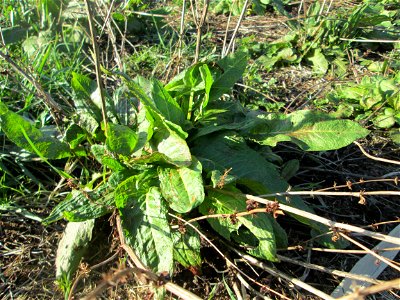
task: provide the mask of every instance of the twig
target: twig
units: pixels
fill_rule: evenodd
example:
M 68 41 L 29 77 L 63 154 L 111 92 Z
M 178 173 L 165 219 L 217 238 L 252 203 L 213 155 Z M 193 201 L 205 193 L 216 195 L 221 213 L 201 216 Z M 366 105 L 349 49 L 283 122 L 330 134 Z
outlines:
M 343 233 L 339 233 L 340 235 L 341 236 L 362 249 L 366 251 L 371 255 L 375 257 L 379 260 L 383 262 L 400 272 L 400 267 L 399 267 L 386 258 L 369 249 L 368 248 L 357 241 L 351 238 L 347 235 Z
M 98 268 L 108 263 L 116 258 L 119 254 L 119 253 L 117 250 L 112 256 L 101 262 L 91 267 L 90 268 L 90 269 L 85 272 L 81 272 L 77 278 L 75 280 L 71 288 L 68 296 L 68 300 L 72 300 L 74 292 L 78 284 L 82 277 L 89 273 L 90 271 Z
M 229 52 L 233 46 L 235 39 L 241 23 L 244 17 L 247 7 L 249 1 L 247 0 L 246 0 L 243 5 L 243 7 L 237 23 L 232 36 L 229 44 L 222 56 L 223 57 L 225 57 Z
M 115 272 L 110 279 L 102 281 L 96 288 L 85 297 L 81 299 L 84 300 L 88 300 L 97 299 L 97 296 L 110 286 L 114 286 L 117 282 L 123 279 L 127 276 L 129 276 L 133 273 L 138 274 L 146 274 L 147 276 L 148 271 L 144 270 L 134 267 L 129 267 L 131 268 L 126 268 L 122 270 Z
M 117 226 L 117 230 L 119 235 L 121 246 L 128 254 L 134 263 L 142 273 L 146 277 L 155 283 L 162 282 L 164 278 L 161 278 L 154 273 L 148 270 L 130 247 L 126 244 L 121 224 L 121 220 L 119 216 L 116 217 Z M 166 282 L 163 286 L 164 286 L 166 290 L 179 297 L 185 300 L 202 300 L 199 297 L 187 290 L 175 284 L 170 282 Z
M 351 231 L 363 234 L 364 235 L 379 240 L 390 242 L 395 244 L 400 245 L 400 238 L 398 238 L 366 230 L 352 225 L 340 223 L 321 217 L 315 214 L 311 213 L 280 203 L 278 208 L 284 211 L 298 215 L 303 217 L 323 224 L 329 227 L 334 228 L 341 229 L 347 231 Z M 266 200 L 262 198 L 250 195 L 245 195 L 247 199 L 255 201 L 261 203 L 269 205 L 276 203 L 274 201 Z M 229 191 L 228 194 L 232 194 Z
M 362 281 L 373 283 L 378 283 L 382 281 L 378 280 L 372 279 L 366 276 L 351 273 L 337 270 L 333 270 L 325 267 L 323 266 L 313 264 L 289 258 L 281 255 L 277 255 L 277 256 L 279 260 L 302 266 L 305 268 L 311 269 L 326 273 L 333 275 L 352 279 Z
M 44 90 L 40 83 L 36 80 L 30 75 L 28 74 L 19 66 L 12 60 L 10 56 L 0 51 L 0 56 L 9 64 L 10 64 L 13 69 L 21 75 L 32 84 L 35 88 L 42 96 L 45 103 L 56 113 L 63 113 L 63 109 L 61 107 L 51 96 L 51 95 L 44 91 Z M 57 120 L 57 119 L 54 115 L 53 117 Z M 49 112 L 53 113 L 52 111 Z
M 107 25 L 107 30 L 109 34 L 111 43 L 112 45 L 115 56 L 115 60 L 118 66 L 119 70 L 123 71 L 123 66 L 121 57 L 117 47 L 116 38 L 114 31 L 111 25 L 111 20 L 110 16 L 113 9 L 114 1 L 116 0 L 112 0 L 112 1 L 109 8 L 106 7 L 107 13 L 106 18 L 105 18 L 102 30 L 102 32 Z
M 233 216 L 237 217 L 241 217 L 249 215 L 253 215 L 257 213 L 265 213 L 267 212 L 266 208 L 258 208 L 247 211 L 234 213 L 235 214 L 214 214 L 206 215 L 194 218 L 187 221 L 187 222 L 191 223 L 202 220 L 206 219 L 217 218 L 228 218 Z M 276 211 L 274 212 L 279 214 L 279 211 Z
M 179 71 L 179 64 L 181 60 L 182 56 L 183 40 L 184 26 L 185 16 L 186 4 L 186 0 L 183 0 L 182 5 L 181 17 L 180 22 L 179 40 L 178 43 L 178 73 Z
M 309 250 L 315 251 L 331 253 L 335 253 L 354 254 L 364 254 L 368 253 L 367 251 L 363 250 L 354 250 L 338 249 L 320 248 L 316 247 L 312 247 L 292 246 L 294 247 L 289 247 L 285 249 L 276 249 L 279 251 L 301 251 L 311 249 Z M 391 251 L 400 250 L 400 247 L 392 247 L 390 248 L 384 248 L 377 250 L 373 250 L 377 253 L 388 251 Z
M 364 196 L 373 195 L 399 196 L 400 196 L 400 191 L 370 191 L 348 192 L 341 192 L 319 191 L 289 191 L 287 192 L 280 192 L 268 194 L 259 195 L 259 197 L 265 197 L 288 196 L 300 195 L 313 196 L 321 195 L 328 196 L 345 196 L 358 197 L 360 198 Z
M 217 251 L 234 270 L 237 271 L 246 277 L 247 279 L 261 287 L 262 287 L 267 290 L 282 298 L 283 299 L 285 299 L 290 300 L 287 297 L 275 291 L 255 280 L 245 273 L 223 254 L 221 250 L 220 250 L 195 226 L 190 223 L 184 219 L 181 218 L 173 214 L 169 213 L 168 213 L 170 216 L 180 221 L 184 224 L 191 227 L 194 230 Z M 227 244 L 223 242 L 222 240 L 223 244 Z
M 229 14 L 227 21 L 224 37 L 222 49 L 221 55 L 222 59 L 225 55 L 226 51 L 226 46 L 228 35 L 230 23 L 232 15 L 232 9 L 231 11 L 230 9 Z M 233 1 L 232 6 L 234 3 Z
M 379 233 L 374 232 L 355 226 L 347 224 L 341 223 L 336 222 L 317 215 L 313 213 L 308 212 L 280 203 L 278 207 L 275 201 L 267 200 L 260 197 L 255 196 L 246 194 L 240 194 L 218 189 L 218 192 L 234 196 L 241 196 L 246 198 L 246 199 L 261 203 L 275 207 L 277 211 L 281 210 L 285 212 L 292 213 L 325 225 L 331 228 L 335 228 L 340 229 L 346 231 L 350 231 L 362 234 L 369 237 L 379 240 L 390 242 L 397 245 L 400 245 L 400 238 L 394 237 Z M 285 193 L 276 193 L 269 195 L 269 197 L 278 195 L 287 194 Z
M 102 115 L 104 124 L 105 132 L 107 132 L 107 115 L 105 97 L 103 87 L 103 83 L 101 79 L 100 57 L 99 50 L 99 49 L 96 38 L 97 36 L 93 21 L 93 16 L 90 4 L 90 0 L 85 0 L 86 8 L 88 16 L 89 27 L 90 29 L 91 38 L 94 54 L 95 69 L 96 75 L 97 87 L 98 87 L 101 100 L 102 108 Z
M 192 7 L 193 17 L 196 25 L 197 33 L 196 42 L 196 46 L 194 62 L 195 64 L 198 62 L 200 54 L 201 39 L 202 35 L 202 31 L 206 18 L 208 10 L 209 2 L 211 0 L 204 0 L 203 10 L 200 19 L 197 18 L 197 14 L 193 12 L 195 10 L 197 13 L 197 9 L 195 9 L 193 4 L 192 2 Z
M 326 300 L 332 300 L 335 299 L 325 293 L 296 278 L 291 277 L 288 275 L 274 268 L 269 267 L 263 262 L 237 249 L 222 241 L 227 247 L 249 262 L 249 263 L 262 269 L 274 276 L 282 278 L 290 282 L 299 287 L 308 291 L 313 294 L 318 296 Z
M 366 156 L 371 159 L 388 163 L 400 165 L 400 161 L 391 160 L 377 157 L 371 155 L 366 152 L 365 150 L 358 142 L 354 141 L 353 143 L 357 145 L 360 149 L 362 153 Z
M 381 292 L 392 289 L 400 289 L 400 278 L 389 281 L 388 281 L 375 285 L 361 289 L 349 295 L 343 296 L 345 297 L 338 298 L 338 300 L 353 300 L 364 299 L 365 296 Z
M 244 287 L 246 288 L 254 294 L 258 296 L 260 298 L 266 300 L 270 300 L 272 299 L 262 294 L 256 290 L 244 279 L 240 273 L 236 273 L 235 275 Z
M 400 40 L 391 40 L 375 39 L 377 40 L 369 39 L 356 39 L 340 38 L 340 40 L 346 41 L 357 42 L 364 43 L 362 42 L 369 43 L 400 43 Z

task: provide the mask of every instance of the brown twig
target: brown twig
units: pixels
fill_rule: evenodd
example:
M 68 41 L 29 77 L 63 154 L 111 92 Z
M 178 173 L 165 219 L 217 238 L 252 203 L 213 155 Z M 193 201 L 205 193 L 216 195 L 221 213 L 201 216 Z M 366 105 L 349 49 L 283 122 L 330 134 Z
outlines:
M 197 10 L 194 6 L 193 1 L 191 1 L 192 11 L 194 20 L 196 27 L 197 32 L 196 41 L 196 48 L 195 53 L 194 64 L 195 64 L 199 61 L 201 42 L 202 34 L 203 26 L 204 26 L 208 10 L 209 2 L 211 0 L 204 0 L 203 8 L 202 13 L 200 20 L 197 16 Z
M 185 225 L 189 226 L 194 230 L 210 245 L 218 252 L 233 269 L 243 275 L 249 280 L 255 284 L 269 291 L 282 298 L 283 299 L 290 299 L 285 296 L 275 291 L 263 284 L 259 282 L 252 278 L 244 272 L 239 268 L 229 259 L 223 254 L 221 250 L 217 247 L 195 226 L 184 219 L 181 218 L 173 214 L 169 213 L 170 216 L 178 220 L 184 224 Z
M 389 163 L 394 164 L 400 165 L 400 161 L 391 160 L 377 157 L 371 155 L 366 152 L 365 149 L 357 142 L 355 141 L 352 143 L 356 144 L 364 155 L 373 160 Z
M 375 257 L 379 260 L 383 262 L 400 272 L 400 267 L 399 267 L 386 258 L 369 249 L 368 248 L 357 241 L 351 238 L 347 235 L 343 233 L 340 232 L 339 234 L 344 238 L 352 243 L 356 245 L 362 249 L 368 252 L 368 254 L 369 254 Z
M 261 261 L 260 261 L 252 256 L 245 253 L 237 249 L 222 241 L 228 248 L 232 250 L 242 258 L 249 262 L 249 263 L 262 269 L 274 276 L 280 278 L 282 278 L 305 290 L 309 291 L 309 292 L 326 300 L 333 300 L 334 298 L 304 282 L 296 278 L 291 277 L 288 275 L 274 268 L 269 267 L 268 265 Z
M 343 230 L 348 231 L 356 232 L 375 239 L 389 242 L 400 245 L 400 238 L 390 236 L 366 230 L 359 227 L 347 224 L 336 222 L 319 216 L 313 213 L 310 213 L 290 206 L 279 203 L 279 208 L 284 211 L 295 214 L 314 221 L 325 225 L 329 227 Z M 258 197 L 250 195 L 246 195 L 247 199 L 256 201 L 261 203 L 268 204 L 275 203 L 272 201 L 268 200 Z
M 279 209 L 285 212 L 291 213 L 314 221 L 325 225 L 329 227 L 347 231 L 359 233 L 372 238 L 379 240 L 390 242 L 397 245 L 400 245 L 400 238 L 394 237 L 379 233 L 374 232 L 355 226 L 347 224 L 336 222 L 309 212 L 286 205 L 279 202 L 279 206 L 275 209 Z M 218 189 L 219 192 L 229 195 L 236 196 L 241 196 L 247 198 L 245 199 L 265 204 L 266 205 L 273 206 L 277 205 L 275 201 L 267 200 L 260 197 L 255 196 L 246 194 L 240 194 Z M 287 193 L 275 193 L 270 196 L 284 195 Z
M 398 196 L 400 196 L 400 191 L 370 191 L 348 192 L 342 192 L 322 191 L 290 191 L 286 192 L 280 192 L 268 194 L 259 195 L 259 197 L 266 197 L 289 196 L 299 195 L 306 196 L 315 196 L 319 195 L 330 196 L 345 196 L 356 197 L 360 198 L 364 196 L 375 195 Z
M 355 300 L 364 299 L 366 296 L 377 293 L 392 289 L 400 289 L 400 278 L 399 278 L 397 279 L 396 279 L 380 283 L 369 287 L 363 288 L 349 295 L 344 296 L 340 298 L 337 299 L 339 300 Z
M 102 115 L 104 124 L 105 132 L 107 132 L 107 115 L 105 97 L 103 87 L 103 83 L 101 77 L 100 59 L 99 48 L 97 42 L 97 38 L 96 29 L 94 25 L 93 19 L 93 15 L 90 3 L 90 0 L 85 0 L 86 8 L 87 12 L 91 38 L 94 54 L 95 69 L 97 85 L 100 95 L 102 107 Z
M 112 256 L 101 262 L 91 267 L 86 271 L 85 272 L 81 272 L 72 285 L 68 296 L 68 300 L 72 300 L 73 299 L 73 295 L 77 286 L 79 282 L 82 278 L 83 277 L 91 271 L 100 267 L 110 262 L 116 258 L 118 256 L 119 252 L 117 250 Z
M 382 281 L 378 280 L 372 279 L 366 276 L 351 273 L 337 270 L 330 269 L 323 266 L 313 264 L 305 262 L 300 261 L 296 259 L 292 259 L 281 255 L 276 256 L 280 259 L 279 260 L 302 266 L 305 268 L 311 269 L 326 273 L 333 275 L 356 280 L 363 281 L 371 283 L 378 283 Z

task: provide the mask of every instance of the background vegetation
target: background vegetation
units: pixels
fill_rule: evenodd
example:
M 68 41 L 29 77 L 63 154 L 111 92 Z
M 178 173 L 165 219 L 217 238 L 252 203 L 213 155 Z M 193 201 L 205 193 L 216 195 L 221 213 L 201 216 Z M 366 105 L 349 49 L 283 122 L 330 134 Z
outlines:
M 5 299 L 23 298 L 40 299 L 84 297 L 162 299 L 168 296 L 189 299 L 241 299 L 251 296 L 291 299 L 310 297 L 328 299 L 343 277 L 369 282 L 377 289 L 364 291 L 370 294 L 397 287 L 399 264 L 376 253 L 377 259 L 391 266 L 379 279 L 348 273 L 360 254 L 370 253 L 378 239 L 390 242 L 396 248 L 400 243 L 399 237 L 386 235 L 398 224 L 398 165 L 400 110 L 399 40 L 400 4 L 395 0 L 333 1 L 146 1 L 75 1 L 59 0 L 21 1 L 3 0 L 0 19 L 1 46 L 0 53 L 0 134 L 2 141 L 0 156 L 1 296 Z M 395 297 L 395 292 L 384 292 L 375 297 Z

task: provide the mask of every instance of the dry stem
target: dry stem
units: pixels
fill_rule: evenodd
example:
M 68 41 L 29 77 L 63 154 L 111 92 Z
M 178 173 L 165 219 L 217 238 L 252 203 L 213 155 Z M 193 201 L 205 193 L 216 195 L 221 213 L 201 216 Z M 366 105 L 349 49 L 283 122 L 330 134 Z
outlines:
M 374 285 L 369 287 L 363 288 L 349 295 L 343 296 L 345 297 L 338 298 L 338 300 L 353 300 L 364 299 L 365 296 L 381 292 L 392 289 L 400 289 L 400 278 L 399 278 L 389 281 L 388 281 Z
M 90 0 L 85 0 L 86 8 L 88 16 L 88 19 L 90 31 L 94 54 L 95 68 L 97 86 L 99 90 L 101 100 L 102 108 L 102 114 L 105 130 L 106 133 L 107 131 L 107 116 L 106 105 L 103 87 L 103 83 L 101 77 L 100 59 L 99 48 L 97 43 L 96 36 L 97 36 L 95 27 L 94 27 L 92 10 L 90 4 Z

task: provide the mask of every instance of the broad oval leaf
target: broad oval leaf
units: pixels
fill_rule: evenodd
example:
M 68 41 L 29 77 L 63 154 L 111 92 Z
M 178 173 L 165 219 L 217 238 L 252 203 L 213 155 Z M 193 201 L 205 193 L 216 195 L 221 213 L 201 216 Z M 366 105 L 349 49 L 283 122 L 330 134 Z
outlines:
M 235 220 L 228 218 L 213 218 L 207 219 L 211 226 L 222 236 L 228 240 L 231 240 L 231 233 L 237 232 L 241 225 L 245 226 L 258 241 L 258 245 L 253 249 L 248 252 L 253 255 L 273 261 L 277 261 L 276 252 L 277 244 L 284 247 L 287 246 L 287 236 L 285 232 L 271 215 L 261 213 L 256 215 L 239 217 Z M 209 195 L 200 207 L 200 212 L 205 215 L 212 213 L 215 214 L 233 214 L 246 211 L 246 197 L 238 190 L 234 189 L 235 194 L 228 194 L 217 191 L 210 191 Z
M 134 131 L 125 125 L 121 125 L 117 124 L 109 123 L 107 127 L 107 136 L 106 143 L 109 150 L 116 153 L 126 156 L 128 156 L 133 153 L 138 141 L 138 137 L 135 131 Z
M 115 203 L 116 207 L 121 209 L 139 201 L 143 201 L 140 198 L 145 196 L 147 192 L 151 187 L 157 183 L 155 180 L 157 174 L 155 170 L 151 169 L 143 171 L 139 174 L 131 176 L 119 184 L 115 190 Z
M 159 167 L 158 169 L 161 191 L 165 199 L 169 202 L 170 208 L 179 213 L 187 213 L 202 203 L 204 199 L 204 188 L 202 178 L 202 164 L 194 157 L 192 163 L 189 167 L 171 168 L 167 168 Z
M 171 275 L 173 270 L 173 243 L 171 237 L 169 223 L 167 219 L 167 207 L 165 202 L 162 197 L 158 187 L 152 187 L 141 197 L 139 197 L 138 201 L 120 209 L 122 224 L 124 230 L 124 234 L 127 244 L 131 246 L 144 264 L 156 272 L 162 272 L 166 271 Z
M 259 117 L 256 130 L 250 127 L 249 133 L 254 140 L 264 145 L 275 146 L 278 142 L 285 141 L 289 141 L 294 143 L 304 150 L 309 151 L 323 151 L 339 149 L 348 145 L 357 139 L 362 138 L 368 135 L 369 131 L 357 123 L 350 120 L 345 120 L 335 119 L 331 116 L 320 113 L 316 113 L 308 110 L 301 110 L 288 115 L 264 116 Z
M 83 222 L 69 222 L 66 227 L 63 235 L 58 245 L 57 253 L 55 262 L 56 268 L 56 278 L 60 279 L 65 276 L 68 281 L 72 280 L 83 256 L 92 238 L 92 232 L 95 222 L 94 218 Z
M 165 155 L 169 160 L 174 162 L 174 164 L 182 166 L 187 166 L 191 164 L 191 155 L 190 150 L 185 140 L 180 136 L 175 131 L 170 129 L 165 123 L 157 122 L 157 124 L 151 141 L 157 150 L 159 152 Z
M 68 144 L 61 141 L 53 137 L 45 135 L 42 131 L 36 128 L 28 121 L 19 115 L 9 110 L 4 104 L 0 102 L 0 123 L 1 129 L 13 143 L 20 147 L 45 158 L 54 159 L 59 159 L 69 157 L 72 155 Z M 77 151 L 75 155 L 83 155 L 85 153 Z
M 86 192 L 75 190 L 68 194 L 66 198 L 53 209 L 49 216 L 42 221 L 44 225 L 48 225 L 61 219 L 64 218 L 72 222 L 79 222 L 97 218 L 109 213 L 113 210 L 114 198 L 114 193 L 105 194 L 106 186 L 104 185 L 96 191 L 90 192 Z
M 225 93 L 231 90 L 234 84 L 241 78 L 244 71 L 247 65 L 248 58 L 246 53 L 240 51 L 225 57 L 217 62 L 218 66 L 224 70 L 214 81 L 210 91 L 210 102 L 218 99 Z
M 184 266 L 186 268 L 192 267 L 196 268 L 200 267 L 202 262 L 200 252 L 201 246 L 200 237 L 198 233 L 190 226 L 186 226 L 184 232 L 181 232 L 178 230 L 172 232 L 172 237 L 174 245 L 173 249 L 174 259 Z M 197 223 L 190 223 L 196 227 Z
M 157 108 L 164 117 L 168 120 L 174 123 L 182 126 L 185 119 L 185 116 L 182 110 L 176 101 L 168 92 L 158 80 L 154 79 L 151 82 L 151 95 L 154 102 Z

